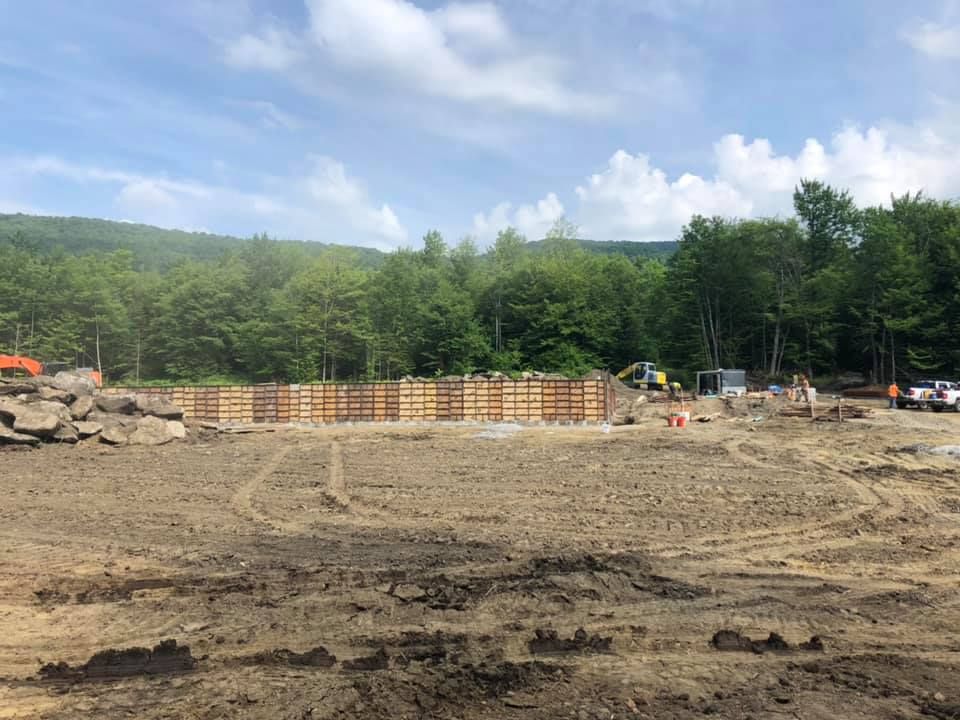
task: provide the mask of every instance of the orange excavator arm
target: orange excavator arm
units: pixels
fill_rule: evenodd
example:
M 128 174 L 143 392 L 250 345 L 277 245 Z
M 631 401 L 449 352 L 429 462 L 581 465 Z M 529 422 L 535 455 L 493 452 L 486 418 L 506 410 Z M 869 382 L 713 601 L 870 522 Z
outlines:
M 37 376 L 42 374 L 43 370 L 43 366 L 40 362 L 28 357 L 23 356 L 5 355 L 0 354 L 0 370 L 9 369 L 25 371 L 29 376 Z

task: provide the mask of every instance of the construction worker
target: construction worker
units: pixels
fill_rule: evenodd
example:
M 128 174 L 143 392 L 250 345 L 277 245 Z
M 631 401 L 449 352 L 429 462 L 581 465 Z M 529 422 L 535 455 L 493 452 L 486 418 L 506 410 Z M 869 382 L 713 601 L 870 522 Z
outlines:
M 810 382 L 805 374 L 801 376 L 801 381 L 802 393 L 803 401 L 809 403 L 810 401 Z
M 900 395 L 900 390 L 895 381 L 893 381 L 888 388 L 888 396 L 890 404 L 890 409 L 897 409 L 897 401 Z
M 677 400 L 681 399 L 682 393 L 682 387 L 679 382 L 673 381 L 668 384 L 668 386 L 672 399 Z

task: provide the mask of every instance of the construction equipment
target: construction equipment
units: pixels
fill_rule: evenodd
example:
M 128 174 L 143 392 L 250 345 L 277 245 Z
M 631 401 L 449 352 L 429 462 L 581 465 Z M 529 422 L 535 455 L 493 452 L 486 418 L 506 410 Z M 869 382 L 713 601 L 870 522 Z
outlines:
M 667 386 L 667 378 L 666 373 L 657 371 L 655 363 L 642 361 L 635 362 L 622 370 L 616 375 L 618 379 L 634 387 L 653 390 L 661 390 Z
M 0 354 L 0 374 L 4 370 L 13 370 L 14 374 L 18 371 L 22 371 L 27 375 L 34 377 L 41 375 L 54 375 L 58 372 L 68 371 L 89 377 L 97 387 L 102 387 L 102 380 L 101 373 L 91 368 L 78 368 L 71 370 L 67 363 L 44 363 L 25 356 Z

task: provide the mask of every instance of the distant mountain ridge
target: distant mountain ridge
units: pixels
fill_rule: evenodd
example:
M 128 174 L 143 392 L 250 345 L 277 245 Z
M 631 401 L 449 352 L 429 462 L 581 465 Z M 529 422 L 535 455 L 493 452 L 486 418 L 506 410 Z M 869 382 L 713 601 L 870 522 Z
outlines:
M 677 241 L 654 241 L 648 242 L 626 241 L 603 241 L 583 239 L 578 239 L 574 241 L 584 249 L 593 253 L 609 255 L 616 254 L 624 255 L 630 258 L 656 258 L 665 260 L 674 254 L 678 247 Z M 540 240 L 527 243 L 535 250 L 543 246 L 549 241 Z
M 214 260 L 226 252 L 239 250 L 252 239 L 233 236 L 165 229 L 148 225 L 82 217 L 60 217 L 0 214 L 0 242 L 21 233 L 24 240 L 41 252 L 51 252 L 60 247 L 67 253 L 111 252 L 122 249 L 132 251 L 138 269 L 163 271 L 185 259 Z M 374 267 L 379 266 L 385 254 L 375 249 L 305 241 L 277 240 L 282 243 L 301 247 L 310 253 L 318 255 L 332 247 L 347 247 L 357 253 L 363 265 Z
M 138 269 L 163 271 L 185 259 L 212 260 L 231 250 L 239 250 L 252 240 L 225 235 L 165 229 L 148 225 L 82 217 L 62 217 L 0 214 L 0 241 L 20 237 L 41 252 L 51 252 L 59 248 L 68 253 L 110 252 L 122 249 L 132 251 Z M 676 251 L 676 241 L 656 242 L 607 241 L 576 240 L 578 244 L 586 250 L 600 254 L 621 254 L 631 258 L 641 257 L 666 259 Z M 333 247 L 343 247 L 355 252 L 366 267 L 377 267 L 387 254 L 375 249 L 310 241 L 280 240 L 281 243 L 297 246 L 318 255 Z M 535 252 L 543 245 L 543 241 L 531 241 L 529 245 Z

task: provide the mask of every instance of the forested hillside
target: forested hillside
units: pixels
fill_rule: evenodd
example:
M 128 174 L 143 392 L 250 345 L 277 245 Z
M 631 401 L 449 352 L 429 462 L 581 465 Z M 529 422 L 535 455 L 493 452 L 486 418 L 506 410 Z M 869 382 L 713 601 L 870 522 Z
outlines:
M 684 230 L 676 252 L 667 259 L 588 252 L 564 224 L 541 243 L 531 244 L 512 229 L 501 233 L 491 251 L 482 255 L 468 239 L 451 248 L 437 232 L 426 235 L 423 250 L 397 250 L 374 267 L 358 250 L 258 239 L 228 245 L 217 256 L 146 266 L 129 249 L 73 253 L 44 251 L 26 232 L 0 234 L 0 353 L 17 351 L 45 360 L 74 360 L 94 365 L 99 338 L 100 359 L 109 379 L 307 381 L 380 379 L 489 370 L 537 369 L 577 374 L 594 367 L 617 369 L 635 359 L 653 360 L 671 369 L 690 370 L 711 366 L 742 367 L 775 375 L 800 369 L 819 375 L 847 370 L 867 373 L 879 381 L 933 373 L 954 376 L 960 368 L 960 205 L 919 196 L 898 197 L 889 208 L 857 208 L 847 193 L 806 181 L 794 196 L 797 219 L 737 220 L 694 217 Z
M 201 260 L 214 260 L 228 251 L 236 250 L 250 240 L 214 234 L 165 229 L 139 224 L 88 218 L 31 216 L 22 214 L 10 215 L 0 214 L 0 238 L 18 237 L 39 252 L 48 253 L 60 250 L 72 254 L 81 254 L 127 250 L 132 254 L 134 267 L 139 270 L 165 271 L 184 259 Z M 306 256 L 318 256 L 332 246 L 322 243 L 283 240 L 277 244 L 299 247 Z M 385 255 L 376 249 L 356 248 L 357 257 L 366 267 L 377 267 Z

